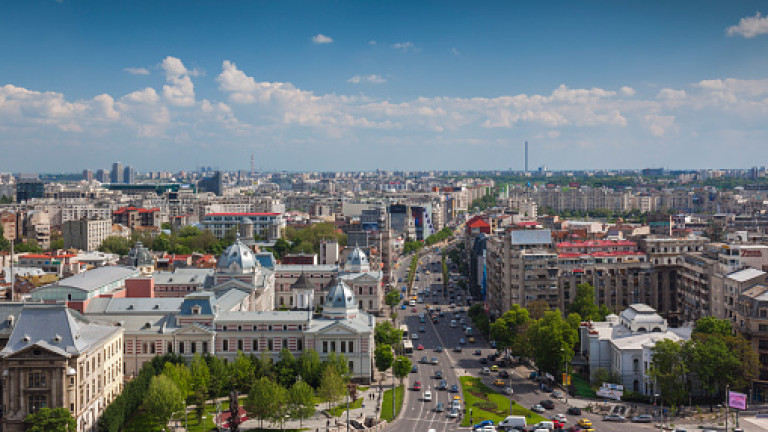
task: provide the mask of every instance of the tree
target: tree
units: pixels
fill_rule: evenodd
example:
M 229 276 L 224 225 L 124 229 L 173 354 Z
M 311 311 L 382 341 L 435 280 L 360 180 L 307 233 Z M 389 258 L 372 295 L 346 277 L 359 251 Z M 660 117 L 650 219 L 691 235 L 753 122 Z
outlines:
M 65 408 L 57 408 L 53 409 L 45 407 L 39 410 L 35 413 L 27 415 L 25 419 L 26 427 L 26 431 L 31 432 L 65 432 L 77 430 L 77 423 L 70 411 Z
M 526 330 L 532 321 L 527 310 L 515 303 L 510 310 L 505 313 L 491 325 L 491 336 L 496 342 L 498 349 L 510 348 L 514 356 L 523 356 L 528 353 L 527 340 L 525 336 Z
M 248 392 L 254 377 L 255 367 L 249 356 L 245 355 L 242 351 L 238 351 L 234 360 L 228 366 L 230 382 L 230 387 L 238 390 L 242 392 Z
M 260 420 L 263 427 L 263 420 L 271 420 L 281 410 L 283 401 L 279 400 L 281 388 L 274 380 L 266 377 L 262 377 L 252 386 L 245 403 L 245 408 L 249 416 Z
M 330 365 L 334 367 L 339 376 L 345 381 L 348 379 L 350 372 L 349 368 L 348 363 L 344 355 L 333 352 L 331 352 L 328 357 L 328 361 L 324 362 L 324 366 Z
M 408 376 L 412 367 L 411 361 L 408 357 L 402 356 L 398 356 L 394 361 L 393 368 L 392 366 L 394 376 L 399 379 L 402 384 L 404 378 Z
M 300 427 L 303 426 L 303 420 L 312 416 L 315 412 L 314 395 L 312 387 L 304 381 L 298 381 L 289 389 L 288 400 L 289 411 L 292 418 L 298 418 L 300 421 Z
M 394 356 L 390 345 L 383 344 L 377 346 L 374 353 L 375 361 L 375 365 L 378 370 L 383 374 L 391 367 L 394 361 Z
M 298 365 L 296 360 L 291 352 L 287 348 L 283 348 L 279 355 L 279 360 L 275 366 L 276 377 L 279 384 L 287 388 L 291 387 L 296 381 L 298 373 Z
M 221 396 L 223 392 L 228 389 L 230 380 L 228 370 L 222 359 L 214 355 L 206 354 L 205 358 L 210 374 L 210 379 L 208 388 L 209 390 L 209 394 L 213 397 Z
M 391 313 L 394 313 L 394 308 L 399 304 L 401 300 L 400 297 L 400 293 L 395 289 L 393 289 L 388 292 L 387 293 L 385 297 L 385 303 L 390 306 L 391 310 Z
M 102 252 L 117 254 L 122 256 L 127 255 L 131 248 L 130 241 L 126 238 L 114 236 L 111 236 L 104 239 L 98 250 Z
M 688 383 L 688 359 L 690 346 L 683 342 L 676 342 L 669 339 L 665 339 L 657 342 L 653 348 L 652 361 L 649 374 L 654 380 L 663 399 L 670 405 L 676 405 L 684 402 L 688 395 L 689 386 Z
M 696 321 L 693 333 L 695 335 L 707 334 L 708 335 L 718 335 L 724 337 L 732 336 L 732 326 L 729 320 L 723 319 L 719 319 L 713 316 L 705 316 Z
M 591 383 L 594 385 L 600 385 L 603 383 L 620 384 L 622 383 L 620 374 L 613 372 L 607 368 L 597 368 L 592 372 Z
M 57 239 L 52 239 L 49 248 L 50 251 L 55 251 L 60 250 L 64 248 L 64 242 L 63 238 L 55 238 Z M 2 249 L 1 246 L 0 244 L 0 249 Z
M 4 236 L 4 231 L 2 226 L 0 223 L 0 251 L 6 251 L 10 250 L 10 243 Z
M 193 392 L 193 396 L 196 406 L 198 417 L 200 417 L 204 411 L 205 403 L 207 399 L 207 395 L 209 390 L 209 385 L 211 378 L 210 372 L 207 364 L 205 360 L 201 355 L 196 353 L 193 357 L 190 368 L 191 378 L 191 388 Z
M 166 376 L 161 374 L 152 378 L 144 400 L 144 408 L 151 418 L 157 422 L 164 425 L 173 413 L 184 409 L 184 398 L 181 392 L 171 380 Z
M 337 402 L 345 392 L 346 389 L 344 381 L 338 372 L 336 368 L 329 364 L 324 368 L 320 386 L 318 390 L 318 394 L 322 400 L 328 402 L 328 406 L 330 409 L 331 404 Z
M 589 283 L 577 284 L 576 291 L 577 291 L 573 301 L 571 304 L 569 309 L 571 313 L 576 313 L 585 320 L 600 321 L 604 321 L 606 317 L 610 312 L 605 305 L 597 306 L 595 299 L 595 288 Z
M 388 321 L 386 321 L 376 324 L 374 331 L 374 340 L 376 345 L 385 344 L 392 346 L 400 342 L 403 336 L 402 331 L 396 328 Z
M 36 240 L 32 239 L 27 240 L 29 241 L 23 242 L 15 243 L 14 248 L 14 252 L 17 253 L 27 252 L 34 253 L 42 253 L 43 251 L 42 247 L 40 247 Z
M 307 383 L 314 388 L 318 387 L 320 383 L 320 378 L 323 370 L 323 366 L 318 354 L 314 349 L 310 349 L 303 352 L 298 361 L 298 372 L 303 381 Z
M 161 373 L 169 378 L 181 392 L 181 393 L 185 399 L 192 388 L 192 377 L 189 368 L 182 364 L 178 364 L 170 362 L 166 362 Z
M 543 317 L 530 325 L 527 333 L 531 346 L 531 353 L 538 369 L 556 375 L 564 365 L 568 361 L 573 357 L 574 353 L 573 349 L 578 340 L 578 326 L 572 323 L 580 318 L 575 314 L 571 314 L 571 320 L 567 321 L 563 318 L 559 310 L 545 312 Z

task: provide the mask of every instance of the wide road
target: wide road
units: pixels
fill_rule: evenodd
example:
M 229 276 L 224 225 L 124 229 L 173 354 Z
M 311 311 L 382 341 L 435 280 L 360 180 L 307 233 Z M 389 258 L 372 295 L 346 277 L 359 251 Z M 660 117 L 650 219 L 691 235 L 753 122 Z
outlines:
M 473 325 L 466 313 L 466 303 L 455 301 L 458 307 L 450 308 L 449 292 L 439 291 L 436 297 L 432 285 L 442 283 L 441 254 L 432 252 L 424 255 L 420 261 L 418 270 L 419 280 L 415 281 L 412 293 L 416 295 L 419 291 L 430 288 L 430 295 L 422 297 L 425 303 L 417 303 L 416 308 L 398 309 L 398 324 L 406 323 L 410 332 L 418 335 L 418 339 L 413 340 L 414 352 L 411 356 L 412 362 L 418 366 L 418 372 L 410 374 L 405 383 L 407 388 L 404 409 L 395 424 L 396 430 L 426 432 L 430 429 L 444 431 L 469 430 L 459 426 L 460 421 L 448 418 L 450 402 L 456 394 L 460 395 L 463 404 L 464 399 L 458 379 L 462 375 L 480 376 L 489 387 L 493 387 L 492 381 L 499 376 L 495 373 L 489 376 L 480 375 L 483 366 L 479 359 L 496 351 L 488 345 L 487 336 L 475 334 L 476 342 L 459 345 L 460 339 L 467 339 L 459 324 L 455 329 L 450 326 L 450 322 L 458 312 L 459 319 L 464 318 L 469 326 Z M 511 383 L 514 393 L 513 399 L 518 403 L 529 408 L 545 399 L 552 399 L 556 409 L 547 411 L 542 415 L 549 417 L 557 413 L 566 413 L 567 406 L 564 401 L 551 398 L 550 394 L 541 392 L 533 381 L 524 376 L 525 367 L 520 366 L 505 369 L 512 375 Z M 602 416 L 585 413 L 579 417 L 568 415 L 568 426 L 572 426 L 580 418 L 587 418 L 591 420 L 597 432 L 625 432 L 659 430 L 652 424 L 617 423 L 602 422 Z M 439 369 L 450 387 L 455 384 L 460 388 L 458 393 L 435 390 L 441 380 L 433 378 Z M 444 315 L 433 325 L 425 311 L 427 305 L 433 308 L 440 307 Z M 395 277 L 405 279 L 411 257 L 405 257 L 395 272 Z M 441 413 L 434 412 L 437 402 L 445 403 L 445 411 Z M 427 390 L 432 392 L 432 401 L 426 403 L 423 399 Z M 422 389 L 418 391 L 412 389 L 416 380 L 421 383 Z M 421 324 L 419 316 L 422 312 L 426 314 L 425 322 Z M 429 364 L 419 363 L 423 356 L 428 358 Z M 437 356 L 438 364 L 433 366 L 430 360 Z M 404 281 L 397 283 L 398 290 L 406 285 Z M 455 292 L 465 300 L 466 292 Z M 443 352 L 435 352 L 436 347 L 443 347 Z M 482 355 L 474 355 L 475 350 L 480 350 Z M 462 348 L 461 352 L 454 351 L 457 346 Z M 420 345 L 424 346 L 423 350 L 415 349 Z M 469 414 L 462 411 L 462 416 Z

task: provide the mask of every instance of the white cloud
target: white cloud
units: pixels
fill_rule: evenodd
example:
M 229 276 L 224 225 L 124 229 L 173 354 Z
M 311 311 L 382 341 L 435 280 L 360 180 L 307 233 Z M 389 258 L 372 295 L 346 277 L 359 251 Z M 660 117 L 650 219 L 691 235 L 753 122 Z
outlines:
M 663 116 L 652 114 L 644 115 L 644 119 L 651 134 L 657 137 L 664 137 L 669 130 L 674 127 L 675 121 L 675 116 Z
M 685 98 L 687 94 L 685 90 L 679 90 L 667 88 L 664 88 L 659 91 L 657 95 L 657 99 L 666 100 L 680 100 Z
M 624 86 L 622 87 L 621 87 L 620 91 L 622 95 L 630 97 L 634 96 L 636 93 L 635 89 L 631 88 L 633 87 Z
M 148 69 L 146 68 L 141 68 L 127 67 L 122 69 L 129 74 L 138 75 L 149 75 L 150 73 Z
M 318 34 L 312 37 L 312 39 L 313 43 L 318 44 L 328 44 L 333 42 L 333 39 L 330 37 L 322 34 Z
M 416 50 L 415 46 L 412 42 L 408 41 L 404 42 L 402 42 L 393 44 L 392 47 L 396 49 L 400 50 L 404 52 L 410 51 L 414 51 Z
M 163 60 L 160 66 L 166 73 L 166 80 L 169 84 L 163 86 L 163 95 L 172 105 L 183 106 L 191 106 L 195 105 L 195 100 L 194 87 L 190 77 L 190 72 L 184 65 L 181 60 L 175 57 L 169 56 Z
M 372 74 L 368 75 L 360 76 L 362 75 L 356 75 L 351 78 L 347 80 L 347 82 L 355 84 L 365 83 L 378 84 L 386 83 L 387 80 L 381 76 L 376 74 Z
M 760 12 L 758 11 L 755 16 L 741 18 L 738 24 L 727 28 L 726 33 L 729 36 L 741 35 L 745 38 L 752 38 L 759 35 L 768 33 L 768 16 L 761 16 Z

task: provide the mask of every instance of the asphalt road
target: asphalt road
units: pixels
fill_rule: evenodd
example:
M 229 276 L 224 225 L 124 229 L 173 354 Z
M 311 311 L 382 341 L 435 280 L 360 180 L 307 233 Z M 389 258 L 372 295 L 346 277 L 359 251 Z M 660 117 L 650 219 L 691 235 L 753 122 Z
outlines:
M 412 362 L 418 366 L 418 372 L 410 374 L 405 383 L 407 388 L 404 409 L 396 423 L 397 430 L 426 432 L 430 429 L 441 431 L 469 430 L 459 426 L 460 421 L 448 418 L 449 407 L 455 393 L 436 390 L 440 380 L 434 378 L 435 372 L 440 369 L 449 386 L 456 384 L 459 388 L 459 396 L 464 400 L 457 376 L 468 375 L 480 377 L 490 387 L 494 387 L 492 381 L 498 377 L 496 372 L 489 376 L 480 375 L 483 366 L 478 360 L 496 351 L 490 348 L 486 337 L 475 334 L 476 342 L 462 345 L 462 352 L 453 352 L 461 338 L 467 339 L 460 325 L 456 328 L 449 327 L 455 310 L 450 308 L 447 293 L 438 292 L 438 296 L 424 296 L 425 303 L 417 304 L 415 313 L 409 305 L 406 310 L 398 309 L 398 325 L 405 323 L 409 327 L 409 332 L 418 334 L 418 340 L 413 340 L 414 352 L 411 356 Z M 567 408 L 563 400 L 553 399 L 550 394 L 539 391 L 535 382 L 525 376 L 524 368 L 520 366 L 506 369 L 512 376 L 513 399 L 518 403 L 529 408 L 545 399 L 551 399 L 555 404 L 555 409 L 546 411 L 542 416 L 549 417 L 558 413 L 565 413 Z M 432 289 L 432 285 L 441 282 L 441 255 L 432 253 L 420 259 L 419 280 L 414 282 L 413 295 L 426 288 Z M 602 416 L 586 413 L 578 417 L 568 415 L 567 427 L 573 425 L 582 417 L 591 420 L 597 432 L 625 432 L 659 430 L 650 424 L 616 423 L 602 421 Z M 427 318 L 425 323 L 420 322 L 419 314 L 426 312 L 426 305 L 441 308 L 445 315 L 434 324 Z M 406 278 L 410 257 L 406 257 L 395 271 L 395 278 Z M 471 321 L 466 314 L 467 306 L 463 305 L 455 309 L 463 311 L 459 315 L 471 326 Z M 429 359 L 438 357 L 438 365 L 418 363 L 425 356 Z M 433 410 L 438 402 L 445 403 L 446 410 L 440 414 Z M 426 403 L 423 399 L 427 390 L 432 392 L 432 401 Z M 416 380 L 421 383 L 422 389 L 418 391 L 412 389 Z M 444 349 L 440 354 L 434 351 L 438 345 Z M 397 282 L 398 290 L 404 286 L 406 282 Z M 474 355 L 474 350 L 481 350 L 482 356 Z M 424 273 L 425 267 L 429 269 L 430 275 Z M 425 350 L 416 350 L 420 344 Z M 465 298 L 466 293 L 456 293 Z M 421 325 L 425 331 L 419 332 Z

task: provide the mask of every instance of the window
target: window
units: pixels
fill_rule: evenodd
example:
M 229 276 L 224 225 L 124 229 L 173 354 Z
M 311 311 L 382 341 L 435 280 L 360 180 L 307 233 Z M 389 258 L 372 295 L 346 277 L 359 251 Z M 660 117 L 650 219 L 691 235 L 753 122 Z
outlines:
M 303 340 L 301 339 L 297 339 L 297 350 L 299 351 L 303 351 Z
M 252 342 L 252 351 L 256 351 L 260 348 L 259 347 L 258 339 L 253 339 Z
M 336 352 L 336 343 L 335 341 L 331 341 L 331 346 L 330 350 L 333 352 Z
M 196 350 L 197 343 L 193 341 L 190 344 L 191 353 L 196 353 L 197 349 Z
M 373 300 L 369 300 L 369 309 L 371 309 L 372 311 L 373 307 Z
M 341 352 L 344 353 L 346 352 L 346 343 L 345 341 L 341 341 L 340 344 Z
M 180 341 L 179 344 L 179 352 L 180 354 L 184 354 L 185 352 L 185 342 Z
M 273 339 L 269 338 L 271 339 L 267 339 L 267 350 L 269 351 L 273 351 Z
M 280 348 L 288 348 L 288 340 L 287 338 L 283 338 L 282 341 L 282 347 Z
M 350 353 L 354 351 L 353 346 L 353 341 L 348 341 L 348 350 Z
M 352 373 L 354 373 L 354 363 L 353 361 L 349 361 L 348 364 L 349 371 Z
M 47 406 L 47 397 L 44 395 L 28 395 L 28 408 L 30 413 L 35 413 L 41 409 Z
M 242 339 L 238 339 L 237 342 L 237 348 L 239 351 L 243 351 L 243 341 Z
M 202 342 L 202 352 L 204 353 L 208 353 L 208 343 L 206 342 Z
M 173 346 L 172 342 L 168 342 L 167 347 L 167 352 L 169 353 L 173 353 Z
M 639 361 L 636 357 L 634 360 L 633 358 L 633 371 L 637 372 L 639 369 Z
M 327 341 L 323 341 L 322 344 L 322 351 L 323 353 L 327 353 L 328 351 L 328 343 Z
M 229 344 L 227 339 L 224 339 L 222 342 L 222 350 L 226 352 L 227 351 L 229 351 Z
M 35 372 L 30 372 L 28 375 L 28 388 L 46 388 L 46 382 L 45 375 L 41 372 L 37 371 Z

